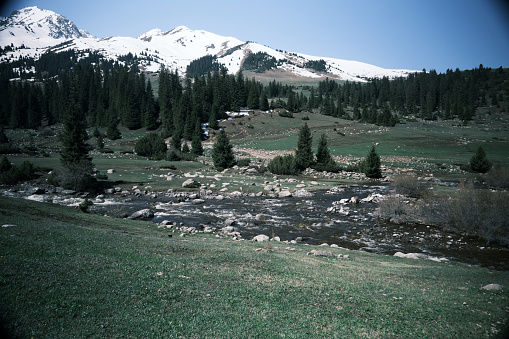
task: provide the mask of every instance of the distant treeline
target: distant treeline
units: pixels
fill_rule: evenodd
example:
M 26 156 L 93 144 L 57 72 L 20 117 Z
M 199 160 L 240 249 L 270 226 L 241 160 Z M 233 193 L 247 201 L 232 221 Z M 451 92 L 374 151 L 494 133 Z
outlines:
M 317 92 L 312 89 L 309 107 L 320 108 L 321 114 L 344 117 L 348 108 L 348 117 L 365 122 L 386 125 L 385 121 L 389 121 L 389 114 L 392 115 L 392 121 L 397 121 L 398 117 L 411 115 L 417 118 L 433 120 L 438 119 L 451 119 L 458 118 L 464 121 L 470 121 L 476 114 L 479 107 L 498 106 L 500 101 L 509 101 L 509 69 L 500 68 L 496 69 L 486 68 L 481 65 L 473 70 L 459 71 L 447 70 L 446 74 L 438 74 L 434 71 L 414 73 L 405 78 L 398 78 L 391 80 L 385 77 L 381 79 L 372 79 L 366 84 L 347 82 L 342 85 L 334 81 L 327 80 L 320 82 Z
M 505 106 L 509 98 L 509 69 L 487 69 L 481 65 L 471 71 L 449 70 L 443 75 L 433 71 L 411 74 L 407 78 L 387 79 L 373 79 L 366 83 L 347 82 L 341 83 L 329 79 L 319 82 L 317 87 L 304 87 L 298 92 L 295 87 L 274 81 L 265 86 L 254 79 L 245 78 L 242 71 L 232 76 L 211 57 L 202 59 L 192 63 L 194 71 L 182 77 L 175 71 L 161 68 L 157 93 L 153 93 L 152 84 L 137 67 L 138 57 L 130 54 L 115 62 L 107 59 L 95 52 L 77 52 L 72 50 L 58 53 L 46 53 L 37 60 L 24 58 L 0 64 L 0 125 L 12 128 L 36 128 L 62 122 L 67 110 L 68 100 L 71 87 L 78 91 L 80 107 L 89 126 L 107 126 L 118 122 L 128 129 L 146 128 L 152 130 L 160 128 L 163 135 L 168 136 L 178 133 L 190 140 L 199 122 L 210 122 L 211 128 L 218 128 L 217 120 L 226 117 L 225 112 L 238 110 L 242 108 L 266 110 L 270 108 L 284 108 L 291 112 L 310 111 L 332 116 L 393 127 L 403 115 L 426 119 L 449 119 L 458 118 L 464 121 L 471 120 L 479 111 L 480 107 L 499 106 L 502 101 Z M 212 65 L 215 70 L 204 75 L 198 75 Z M 309 66 L 322 69 L 323 63 L 319 61 Z

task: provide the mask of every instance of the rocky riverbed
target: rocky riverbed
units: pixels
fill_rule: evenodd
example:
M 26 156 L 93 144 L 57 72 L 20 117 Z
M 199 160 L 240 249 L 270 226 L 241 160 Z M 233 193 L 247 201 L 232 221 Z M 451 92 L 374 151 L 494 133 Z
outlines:
M 301 189 L 293 192 L 273 191 L 268 186 L 264 192 L 248 195 L 238 192 L 214 193 L 210 190 L 197 190 L 193 192 L 154 192 L 149 189 L 134 186 L 130 189 L 112 188 L 102 194 L 93 196 L 49 186 L 18 185 L 14 188 L 5 188 L 0 191 L 1 195 L 78 207 L 87 197 L 93 204 L 87 209 L 91 212 L 114 217 L 147 219 L 167 230 L 170 236 L 204 231 L 236 240 L 265 240 L 341 247 L 389 255 L 405 253 L 408 257 L 419 259 L 455 260 L 502 270 L 509 270 L 509 249 L 489 244 L 482 240 L 445 232 L 433 226 L 412 224 L 397 225 L 379 220 L 376 216 L 377 201 L 385 196 L 391 187 L 384 185 L 352 185 L 338 186 L 326 191 L 311 192 Z

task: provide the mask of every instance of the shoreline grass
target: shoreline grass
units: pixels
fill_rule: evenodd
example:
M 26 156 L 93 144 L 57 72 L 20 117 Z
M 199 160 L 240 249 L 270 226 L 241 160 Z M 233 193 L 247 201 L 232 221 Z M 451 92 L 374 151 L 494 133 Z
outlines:
M 326 248 L 335 254 L 350 254 L 349 260 L 306 255 L 314 246 L 227 240 L 210 234 L 181 235 L 157 228 L 154 224 L 81 213 L 78 209 L 17 199 L 0 197 L 0 225 L 16 225 L 0 228 L 0 307 L 5 329 L 12 337 L 57 338 L 91 337 L 198 338 L 278 337 L 301 338 L 317 337 L 380 338 L 477 338 L 486 337 L 503 338 L 506 333 L 509 307 L 506 291 L 493 292 L 481 290 L 481 286 L 492 283 L 509 286 L 509 272 L 492 270 L 454 262 L 442 263 L 398 258 L 342 249 Z

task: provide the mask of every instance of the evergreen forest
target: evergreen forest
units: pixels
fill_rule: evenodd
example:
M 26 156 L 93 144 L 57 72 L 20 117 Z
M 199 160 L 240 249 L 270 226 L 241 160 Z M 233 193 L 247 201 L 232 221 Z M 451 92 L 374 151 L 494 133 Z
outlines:
M 64 122 L 67 99 L 72 91 L 76 91 L 80 109 L 88 127 L 102 127 L 119 124 L 128 129 L 159 130 L 163 138 L 177 134 L 188 140 L 192 140 L 197 124 L 209 122 L 211 128 L 218 128 L 217 120 L 226 118 L 226 111 L 235 111 L 241 108 L 256 109 L 282 108 L 292 112 L 306 111 L 383 126 L 394 126 L 404 117 L 432 120 L 439 119 L 458 119 L 466 123 L 477 115 L 491 112 L 509 99 L 509 69 L 493 69 L 480 66 L 472 70 L 449 70 L 443 75 L 433 70 L 414 73 L 405 78 L 387 79 L 369 79 L 367 83 L 353 82 L 340 82 L 328 79 L 319 82 L 317 86 L 305 86 L 301 88 L 273 81 L 265 85 L 253 78 L 249 79 L 240 71 L 235 75 L 228 74 L 228 69 L 219 66 L 212 57 L 192 62 L 187 74 L 180 74 L 176 71 L 162 67 L 157 77 L 148 78 L 137 66 L 138 56 L 127 55 L 114 62 L 106 59 L 96 52 L 65 51 L 45 54 L 38 60 L 24 58 L 0 65 L 0 124 L 8 128 L 37 128 Z M 264 60 L 263 55 L 254 54 L 254 63 Z M 309 67 L 322 67 L 322 63 L 318 62 Z

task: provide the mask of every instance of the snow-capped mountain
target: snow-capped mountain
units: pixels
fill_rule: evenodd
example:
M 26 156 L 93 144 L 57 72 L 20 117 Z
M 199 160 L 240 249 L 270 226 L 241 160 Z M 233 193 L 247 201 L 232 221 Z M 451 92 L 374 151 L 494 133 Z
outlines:
M 87 32 L 78 29 L 75 24 L 66 18 L 49 10 L 45 10 L 34 7 L 29 7 L 15 11 L 7 18 L 1 22 L 0 29 L 0 41 L 2 41 L 2 45 L 6 45 L 5 42 L 11 42 L 17 45 L 25 44 L 25 46 L 29 46 L 35 48 L 49 47 L 56 44 L 70 39 L 89 38 L 94 37 Z
M 97 38 L 85 31 L 79 29 L 68 19 L 51 11 L 31 6 L 12 13 L 8 18 L 0 21 L 0 47 L 10 46 L 15 48 L 0 55 L 0 63 L 23 55 L 38 58 L 41 54 L 50 51 L 56 52 L 72 49 L 97 51 L 107 58 L 114 59 L 130 53 L 141 58 L 141 67 L 147 71 L 157 72 L 162 64 L 171 69 L 177 69 L 182 75 L 192 61 L 207 55 L 215 56 L 218 62 L 226 67 L 230 73 L 236 73 L 245 66 L 245 61 L 251 54 L 260 53 L 270 64 L 270 70 L 275 75 L 288 73 L 307 78 L 319 78 L 328 77 L 342 80 L 363 81 L 367 78 L 396 77 L 405 76 L 416 71 L 409 70 L 385 69 L 376 66 L 360 62 L 278 51 L 256 43 L 246 43 L 232 37 L 225 37 L 201 30 L 193 30 L 181 25 L 169 31 L 153 29 L 135 38 L 129 37 L 119 37 Z M 317 64 L 321 67 L 312 67 Z

